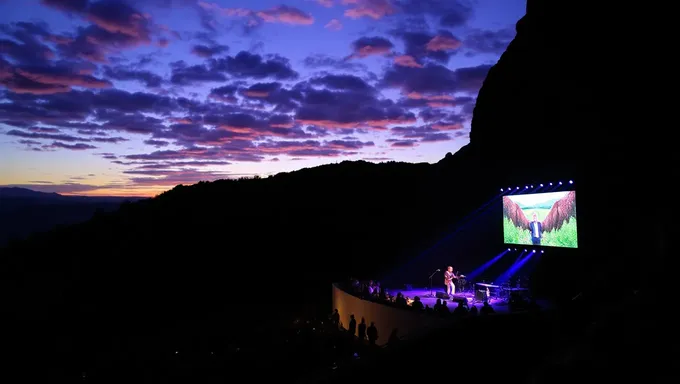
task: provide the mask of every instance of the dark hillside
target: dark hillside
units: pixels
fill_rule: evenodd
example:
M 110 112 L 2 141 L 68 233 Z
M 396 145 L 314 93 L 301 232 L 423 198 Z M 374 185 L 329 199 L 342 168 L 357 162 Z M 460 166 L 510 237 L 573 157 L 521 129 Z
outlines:
M 14 288 L 35 294 L 30 297 L 52 308 L 72 307 L 106 311 L 134 306 L 141 310 L 173 311 L 190 308 L 202 311 L 223 311 L 225 298 L 251 304 L 256 297 L 268 301 L 280 292 L 309 297 L 316 307 L 317 296 L 326 297 L 330 282 L 358 274 L 369 278 L 424 249 L 444 233 L 456 220 L 489 195 L 476 194 L 477 199 L 467 200 L 473 194 L 463 176 L 440 177 L 433 166 L 424 164 L 345 162 L 261 179 L 228 180 L 178 187 L 151 200 L 125 205 L 116 213 L 100 214 L 88 223 L 36 236 L 7 250 L 8 261 L 19 278 Z M 273 289 L 267 281 L 276 281 Z M 286 301 L 284 307 L 295 306 Z

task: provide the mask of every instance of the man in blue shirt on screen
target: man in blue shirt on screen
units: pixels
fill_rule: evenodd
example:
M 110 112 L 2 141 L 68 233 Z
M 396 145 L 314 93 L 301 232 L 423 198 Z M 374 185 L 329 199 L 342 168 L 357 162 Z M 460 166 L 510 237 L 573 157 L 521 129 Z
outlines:
M 531 235 L 531 241 L 533 245 L 540 245 L 542 236 L 543 229 L 542 227 L 542 223 L 537 220 L 537 215 L 534 211 L 533 216 L 533 221 L 529 224 Z

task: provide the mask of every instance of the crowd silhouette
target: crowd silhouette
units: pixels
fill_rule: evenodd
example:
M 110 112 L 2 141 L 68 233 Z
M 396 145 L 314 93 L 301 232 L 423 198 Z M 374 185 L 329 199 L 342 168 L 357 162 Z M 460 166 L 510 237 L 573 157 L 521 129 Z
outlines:
M 467 301 L 453 301 L 438 299 L 433 307 L 425 306 L 420 297 L 410 298 L 399 292 L 392 296 L 375 280 L 362 281 L 350 278 L 342 287 L 348 293 L 377 304 L 395 307 L 407 311 L 420 313 L 424 316 L 435 316 L 451 320 L 445 322 L 443 327 L 430 328 L 413 336 L 400 334 L 398 329 L 394 329 L 387 335 L 379 335 L 371 318 L 357 318 L 355 313 L 349 313 L 344 320 L 336 308 L 330 316 L 333 325 L 338 324 L 342 330 L 360 345 L 371 347 L 383 337 L 384 347 L 375 349 L 361 361 L 353 361 L 327 377 L 335 383 L 351 378 L 362 377 L 362 381 L 382 379 L 387 380 L 399 380 L 403 372 L 389 367 L 405 365 L 412 367 L 444 366 L 465 367 L 455 374 L 458 380 L 480 380 L 484 382 L 507 378 L 508 373 L 516 380 L 528 379 L 543 367 L 546 356 L 560 355 L 569 343 L 552 345 L 553 340 L 559 339 L 563 341 L 587 328 L 590 309 L 580 300 L 575 300 L 569 308 L 542 310 L 532 301 L 528 301 L 529 305 L 520 305 L 513 311 L 497 313 L 487 301 L 479 305 L 468 305 Z M 582 320 L 562 323 L 563 315 Z M 492 371 L 484 371 L 491 366 L 499 369 Z
M 340 315 L 337 309 L 335 309 L 331 316 L 331 320 L 332 324 L 340 329 L 346 330 L 348 336 L 353 339 L 356 339 L 359 343 L 363 343 L 367 342 L 369 346 L 375 346 L 378 339 L 378 331 L 375 325 L 375 322 L 370 322 L 370 326 L 363 316 L 358 324 L 354 314 L 350 314 L 346 329 L 343 327 L 343 323 L 341 322 Z

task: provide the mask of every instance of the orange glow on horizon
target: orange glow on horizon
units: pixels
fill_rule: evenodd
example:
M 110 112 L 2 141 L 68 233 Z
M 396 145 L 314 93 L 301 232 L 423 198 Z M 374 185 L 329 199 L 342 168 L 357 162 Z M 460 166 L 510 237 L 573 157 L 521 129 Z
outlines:
M 77 196 L 100 197 L 135 197 L 152 198 L 175 187 L 164 187 L 162 188 L 158 188 L 130 189 L 104 188 L 81 192 L 59 192 L 60 195 L 67 196 Z

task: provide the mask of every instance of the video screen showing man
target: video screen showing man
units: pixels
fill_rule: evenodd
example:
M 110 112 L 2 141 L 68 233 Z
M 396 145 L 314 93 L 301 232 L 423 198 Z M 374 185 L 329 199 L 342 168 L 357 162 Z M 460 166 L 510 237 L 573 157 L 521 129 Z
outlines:
M 556 192 L 503 196 L 503 227 L 504 243 L 509 244 L 577 248 L 578 242 L 575 191 Z
M 534 212 L 532 216 L 533 219 L 531 223 L 530 221 L 531 241 L 533 245 L 540 245 L 543 231 L 542 226 L 542 222 L 538 221 L 538 217 L 536 213 Z

